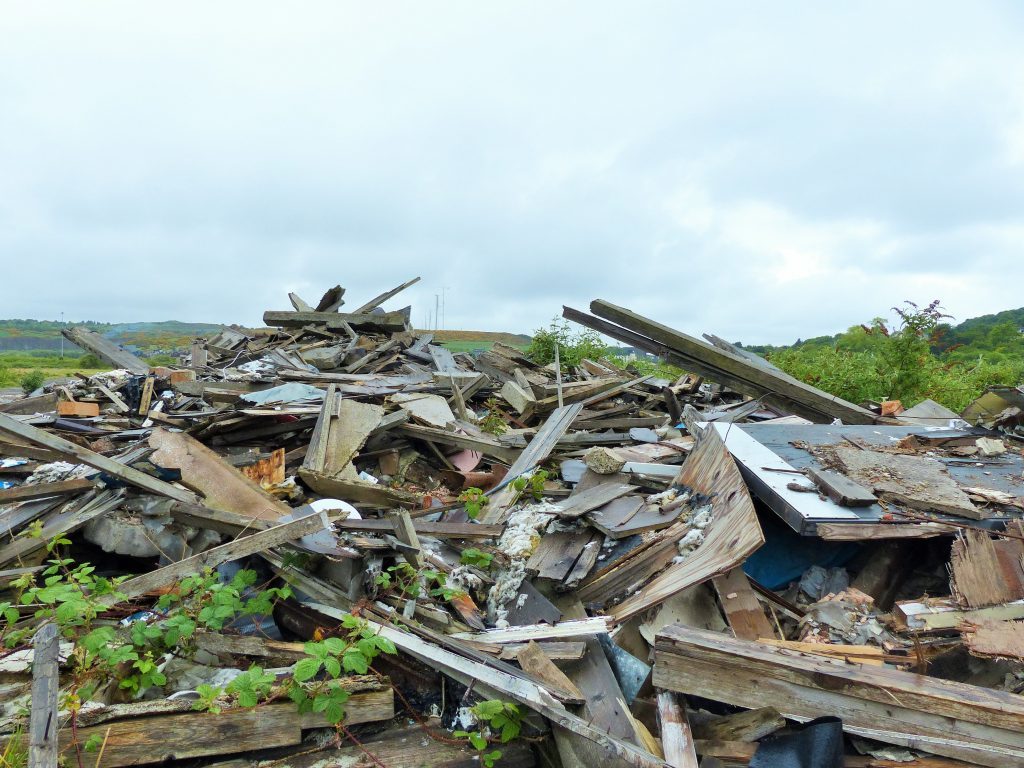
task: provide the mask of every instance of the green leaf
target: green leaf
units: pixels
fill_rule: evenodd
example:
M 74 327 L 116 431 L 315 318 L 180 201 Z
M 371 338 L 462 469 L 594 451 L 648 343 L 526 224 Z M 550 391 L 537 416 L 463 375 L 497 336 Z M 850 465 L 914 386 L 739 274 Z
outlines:
M 329 723 L 336 724 L 342 721 L 345 715 L 345 709 L 343 704 L 335 699 L 330 699 L 324 714 Z
M 394 643 L 389 639 L 379 635 L 376 635 L 374 639 L 375 644 L 381 652 L 388 654 L 397 654 L 397 649 Z
M 332 678 L 338 678 L 341 674 L 341 665 L 337 658 L 331 657 L 324 660 L 324 667 L 327 672 Z
M 339 655 L 345 651 L 346 647 L 346 643 L 339 638 L 331 637 L 324 640 L 323 643 L 329 653 L 333 655 Z
M 322 665 L 321 660 L 314 658 L 301 659 L 296 665 L 293 675 L 298 682 L 304 682 L 309 680 L 317 675 Z
M 469 740 L 475 749 L 481 751 L 487 748 L 488 743 L 481 733 L 469 733 Z
M 349 672 L 354 672 L 358 674 L 365 674 L 368 670 L 369 666 L 368 661 L 364 655 L 357 650 L 351 650 L 345 653 L 342 659 L 345 670 Z
M 255 693 L 250 690 L 243 690 L 239 692 L 238 698 L 238 702 L 241 707 L 250 708 L 257 706 L 258 702 L 258 699 Z

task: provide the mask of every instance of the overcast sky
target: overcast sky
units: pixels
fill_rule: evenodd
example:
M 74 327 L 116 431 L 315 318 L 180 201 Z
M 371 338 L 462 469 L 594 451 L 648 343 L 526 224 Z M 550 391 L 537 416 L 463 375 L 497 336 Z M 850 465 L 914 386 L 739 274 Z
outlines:
M 839 330 L 882 314 L 899 301 L 940 299 L 957 320 L 1024 304 L 1024 8 L 1012 2 L 791 3 L 323 2 L 31 3 L 0 1 L 0 316 L 113 321 L 179 320 L 258 324 L 264 309 L 288 309 L 288 290 L 312 302 L 336 282 L 347 287 L 351 306 L 418 274 L 424 279 L 388 308 L 412 303 L 417 326 L 446 286 L 446 327 L 529 332 L 570 306 L 604 298 L 689 332 L 709 331 L 733 340 L 780 343 Z

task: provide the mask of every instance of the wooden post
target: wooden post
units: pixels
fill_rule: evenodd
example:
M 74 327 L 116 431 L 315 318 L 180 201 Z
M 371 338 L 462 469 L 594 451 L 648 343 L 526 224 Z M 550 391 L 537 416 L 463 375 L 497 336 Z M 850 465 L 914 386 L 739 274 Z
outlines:
M 58 655 L 59 645 L 57 624 L 47 622 L 36 633 L 33 641 L 34 653 L 32 668 L 31 706 L 29 736 L 29 768 L 56 768 L 58 753 Z

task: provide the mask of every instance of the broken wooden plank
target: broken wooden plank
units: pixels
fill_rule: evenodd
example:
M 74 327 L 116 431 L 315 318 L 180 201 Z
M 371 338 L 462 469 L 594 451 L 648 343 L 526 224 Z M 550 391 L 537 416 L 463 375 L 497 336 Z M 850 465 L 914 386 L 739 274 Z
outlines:
M 575 703 L 582 703 L 585 697 L 576 685 L 552 661 L 537 642 L 531 640 L 525 645 L 519 647 L 516 656 L 523 670 L 558 692 L 563 701 Z
M 830 470 L 808 468 L 806 472 L 809 478 L 831 499 L 839 505 L 849 507 L 870 506 L 876 503 L 877 499 L 871 490 L 840 473 Z
M 308 325 L 317 325 L 324 326 L 329 330 L 343 330 L 344 323 L 357 331 L 374 331 L 384 333 L 400 332 L 408 329 L 408 315 L 404 310 L 380 314 L 366 313 L 356 314 L 332 312 L 311 312 L 267 311 L 262 318 L 267 326 L 287 328 L 301 328 Z
M 582 641 L 531 641 L 530 643 L 535 643 L 551 661 L 578 661 L 585 654 L 586 644 Z M 528 643 L 513 643 L 502 646 L 498 658 L 502 660 L 518 660 L 518 652 L 525 647 Z
M 148 440 L 149 445 L 156 450 L 148 459 L 155 465 L 167 469 L 176 469 L 180 471 L 182 484 L 189 488 L 202 494 L 205 506 L 251 517 L 273 521 L 291 512 L 291 508 L 267 492 L 259 485 L 222 459 L 217 453 L 186 433 L 159 428 L 153 430 Z
M 877 524 L 865 523 L 823 523 L 816 524 L 815 533 L 822 539 L 833 541 L 860 541 L 894 539 L 911 539 L 930 538 L 953 534 L 955 530 L 946 525 L 935 523 L 881 523 Z
M 574 637 L 582 637 L 609 632 L 610 624 L 608 617 L 600 616 L 575 620 L 564 620 L 553 625 L 541 624 L 526 626 L 510 627 L 503 629 L 491 629 L 481 632 L 455 633 L 450 636 L 457 639 L 496 644 L 521 643 L 531 640 L 541 640 Z
M 638 490 L 638 487 L 624 483 L 613 481 L 608 481 L 573 494 L 564 500 L 555 503 L 555 511 L 559 517 L 573 519 L 599 508 L 620 497 Z
M 717 718 L 694 727 L 694 737 L 700 740 L 754 742 L 785 727 L 787 722 L 774 707 L 760 707 Z
M 0 431 L 71 457 L 78 462 L 99 470 L 126 483 L 133 485 L 153 493 L 187 503 L 193 503 L 198 500 L 193 493 L 157 479 L 147 474 L 45 431 L 23 423 L 5 414 L 0 414 Z
M 763 608 L 741 567 L 737 567 L 720 576 L 715 577 L 712 581 L 730 626 L 736 637 L 749 640 L 757 640 L 761 638 L 777 638 L 778 634 L 774 626 L 768 621 Z
M 452 521 L 430 521 L 415 519 L 412 524 L 415 532 L 420 535 L 451 539 L 486 539 L 499 537 L 504 530 L 504 525 L 487 525 L 468 521 L 464 522 Z M 389 533 L 393 531 L 392 522 L 387 519 L 368 518 L 340 520 L 333 525 L 340 531 L 355 531 L 377 533 Z
M 978 624 L 964 624 L 960 629 L 963 640 L 971 655 L 983 658 L 1005 659 L 1018 662 L 1024 659 L 1024 621 L 989 621 Z
M 1024 701 L 1017 695 L 892 669 L 795 654 L 770 645 L 732 638 L 718 633 L 675 625 L 658 632 L 655 648 L 654 684 L 659 687 L 745 707 L 773 706 L 785 717 L 806 721 L 827 712 L 842 719 L 845 731 L 891 743 L 912 746 L 926 751 L 989 766 L 1006 766 L 1024 761 Z
M 805 417 L 820 423 L 827 423 L 837 418 L 848 424 L 870 424 L 875 422 L 875 415 L 869 411 L 788 376 L 755 364 L 733 353 L 718 349 L 697 339 L 602 300 L 596 300 L 589 306 L 595 317 L 567 307 L 562 311 L 565 317 L 662 358 L 671 363 L 734 389 L 740 393 Z
M 930 632 L 954 629 L 966 623 L 977 624 L 990 620 L 1003 621 L 1018 619 L 1024 619 L 1024 599 L 1010 603 L 965 611 L 954 600 L 947 598 L 926 598 L 919 600 L 897 601 L 892 612 L 910 631 Z
M 418 276 L 388 291 L 381 293 L 353 310 L 353 314 L 362 314 L 369 313 L 374 309 L 403 291 L 420 281 L 421 278 Z
M 698 763 L 693 734 L 685 711 L 685 706 L 672 691 L 657 691 L 657 706 L 662 745 L 666 762 L 674 768 L 698 768 Z
M 149 373 L 150 367 L 145 361 L 126 351 L 110 340 L 84 327 L 71 327 L 60 330 L 63 336 L 77 346 L 95 355 L 114 368 L 127 370 L 134 374 L 144 375 Z
M 293 703 L 269 703 L 252 709 L 225 708 L 218 714 L 183 711 L 125 718 L 78 728 L 74 735 L 69 724 L 60 730 L 60 748 L 71 760 L 75 750 L 75 738 L 80 746 L 95 736 L 104 742 L 102 765 L 108 768 L 159 763 L 251 751 L 257 745 L 260 749 L 301 744 L 303 730 L 330 726 L 322 714 L 299 714 Z M 394 716 L 393 693 L 389 687 L 378 690 L 353 691 L 345 704 L 345 726 L 388 720 Z
M 93 481 L 85 479 L 70 480 L 22 485 L 0 490 L 0 505 L 58 495 L 71 495 L 95 488 Z

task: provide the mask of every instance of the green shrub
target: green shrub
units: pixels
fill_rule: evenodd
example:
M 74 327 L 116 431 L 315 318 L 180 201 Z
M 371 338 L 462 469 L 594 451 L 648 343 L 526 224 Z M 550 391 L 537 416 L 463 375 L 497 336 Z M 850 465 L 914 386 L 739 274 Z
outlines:
M 104 367 L 104 364 L 99 357 L 92 353 L 86 353 L 79 358 L 78 363 L 82 368 L 91 369 L 99 369 Z
M 41 370 L 35 369 L 28 372 L 22 376 L 19 384 L 26 395 L 30 394 L 37 389 L 42 386 L 45 380 L 45 375 Z
M 556 345 L 559 350 L 559 359 L 563 368 L 578 366 L 583 359 L 597 359 L 609 354 L 609 348 L 602 340 L 598 333 L 588 329 L 573 331 L 568 322 L 556 317 L 546 329 L 542 328 L 535 331 L 530 344 L 525 351 L 525 355 L 534 362 L 541 365 L 547 365 L 554 362 Z

